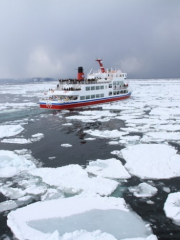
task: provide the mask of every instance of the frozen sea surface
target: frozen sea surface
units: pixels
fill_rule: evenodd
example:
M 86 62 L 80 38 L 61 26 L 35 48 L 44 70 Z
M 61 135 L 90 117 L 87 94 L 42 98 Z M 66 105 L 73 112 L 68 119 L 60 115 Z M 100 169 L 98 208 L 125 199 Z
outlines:
M 128 232 L 128 239 L 133 238 L 144 240 L 166 239 L 180 239 L 179 218 L 180 207 L 179 202 L 180 180 L 179 170 L 180 154 L 180 79 L 157 80 L 129 80 L 134 92 L 130 99 L 118 102 L 74 110 L 54 111 L 38 109 L 38 98 L 43 96 L 45 90 L 55 87 L 57 83 L 53 82 L 7 85 L 0 85 L 0 213 L 0 240 L 13 239 L 13 233 L 19 239 L 34 239 L 34 235 L 21 235 L 16 231 L 19 227 L 26 233 L 26 228 L 49 235 L 46 240 L 89 239 L 104 240 L 127 239 L 127 237 L 117 235 L 115 221 L 122 230 Z M 92 208 L 87 212 L 83 212 L 84 203 L 75 205 L 82 212 L 74 214 L 68 208 L 69 215 L 64 218 L 59 214 L 51 216 L 52 212 L 58 213 L 59 205 L 53 205 L 53 201 L 64 201 L 66 205 L 75 196 L 80 200 L 85 198 L 86 206 L 90 207 L 94 198 L 113 199 L 123 199 L 124 204 L 130 211 L 119 214 L 122 209 L 115 211 L 117 202 L 113 200 L 115 205 L 105 210 Z M 129 214 L 132 223 L 129 227 L 127 223 L 122 221 L 121 216 L 125 218 Z M 45 216 L 38 209 L 44 205 L 47 210 Z M 31 219 L 24 219 L 26 210 Z M 7 227 L 7 217 L 12 220 L 13 215 L 13 225 L 10 220 Z M 136 231 L 131 227 L 136 226 L 140 231 Z M 113 215 L 115 219 L 107 222 Z M 45 227 L 48 223 L 49 233 Z M 148 230 L 144 235 L 139 233 Z M 22 225 L 27 221 L 29 225 Z M 32 206 L 33 211 L 28 212 Z M 49 220 L 50 215 L 53 219 Z

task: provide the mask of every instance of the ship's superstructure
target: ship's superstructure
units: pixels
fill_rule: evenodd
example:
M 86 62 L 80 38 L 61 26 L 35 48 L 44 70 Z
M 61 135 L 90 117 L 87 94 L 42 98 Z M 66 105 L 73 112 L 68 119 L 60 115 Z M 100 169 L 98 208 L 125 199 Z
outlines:
M 131 94 L 131 89 L 130 91 L 129 85 L 126 79 L 128 74 L 123 73 L 119 70 L 109 69 L 105 70 L 101 59 L 96 60 L 99 64 L 101 70 L 95 71 L 91 71 L 87 74 L 87 78 L 84 77 L 83 67 L 78 67 L 78 72 L 77 79 L 60 79 L 56 88 L 54 89 L 49 89 L 44 98 L 40 99 L 39 103 L 41 108 L 47 108 L 60 110 L 63 109 L 68 109 L 87 106 L 105 103 L 110 102 L 117 101 L 128 98 Z

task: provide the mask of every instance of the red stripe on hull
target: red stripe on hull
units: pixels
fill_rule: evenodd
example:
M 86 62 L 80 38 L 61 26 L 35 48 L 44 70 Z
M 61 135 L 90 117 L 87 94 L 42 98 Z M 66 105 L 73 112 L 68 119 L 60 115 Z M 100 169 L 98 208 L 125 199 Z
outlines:
M 61 105 L 52 105 L 54 104 L 50 105 L 52 106 L 44 104 L 40 104 L 40 108 L 50 109 L 55 110 L 59 110 L 68 109 L 81 107 L 93 105 L 105 103 L 116 101 L 122 100 L 130 97 L 130 95 L 126 95 L 128 96 L 118 97 L 120 98 L 114 98 L 110 99 L 100 100 L 89 102 L 84 102 L 71 104 L 67 105 L 69 104 Z

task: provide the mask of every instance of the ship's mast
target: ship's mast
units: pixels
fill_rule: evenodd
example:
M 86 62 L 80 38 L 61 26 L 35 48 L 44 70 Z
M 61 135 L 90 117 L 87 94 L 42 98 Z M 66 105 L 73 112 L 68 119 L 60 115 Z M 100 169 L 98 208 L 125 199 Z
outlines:
M 102 59 L 96 59 L 96 60 L 99 64 L 100 65 L 101 73 L 105 73 L 105 71 L 102 61 Z

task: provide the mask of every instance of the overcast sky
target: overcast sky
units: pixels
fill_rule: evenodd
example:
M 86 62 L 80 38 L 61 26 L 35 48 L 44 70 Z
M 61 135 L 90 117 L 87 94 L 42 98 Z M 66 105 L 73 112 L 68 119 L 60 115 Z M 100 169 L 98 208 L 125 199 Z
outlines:
M 0 78 L 13 78 L 46 77 L 60 78 L 77 77 L 77 66 L 83 66 L 85 74 L 89 72 L 91 68 L 98 69 L 96 58 L 102 58 L 105 68 L 115 67 L 116 68 L 120 67 L 123 72 L 127 72 L 129 78 L 180 78 L 180 0 L 0 0 Z

